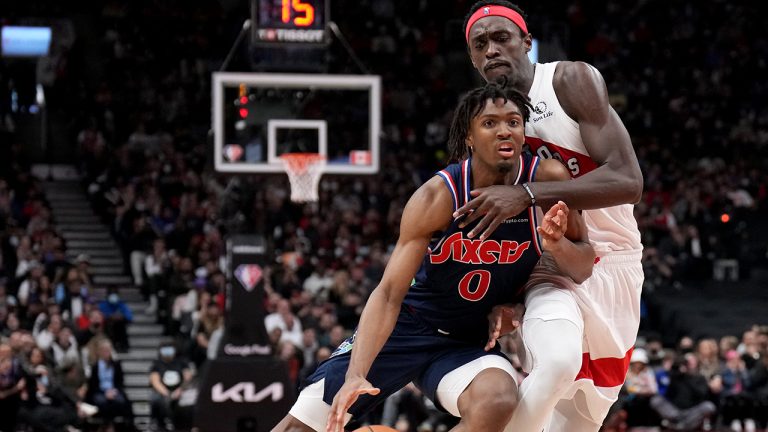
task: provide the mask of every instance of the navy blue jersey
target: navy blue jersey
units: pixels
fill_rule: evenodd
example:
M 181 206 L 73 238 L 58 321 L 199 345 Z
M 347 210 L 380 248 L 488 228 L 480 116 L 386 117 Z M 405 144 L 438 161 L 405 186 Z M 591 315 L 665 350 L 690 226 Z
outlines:
M 455 219 L 445 231 L 436 235 L 404 300 L 404 305 L 438 332 L 450 337 L 470 341 L 486 341 L 488 333 L 487 315 L 495 305 L 523 301 L 523 288 L 541 254 L 541 250 L 537 233 L 535 209 L 531 207 L 501 224 L 485 241 L 479 241 L 479 233 L 473 240 L 466 237 L 478 221 L 459 229 L 460 219 Z M 454 211 L 469 201 L 472 187 L 470 158 L 438 172 L 453 196 Z M 520 156 L 519 170 L 514 184 L 521 184 L 532 180 L 538 165 L 539 158 L 526 153 Z

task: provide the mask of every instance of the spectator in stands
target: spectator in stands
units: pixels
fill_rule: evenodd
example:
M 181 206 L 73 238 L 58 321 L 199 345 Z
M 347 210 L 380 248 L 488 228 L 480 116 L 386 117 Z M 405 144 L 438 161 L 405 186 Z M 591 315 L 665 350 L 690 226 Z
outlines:
M 174 412 L 182 391 L 182 386 L 192 379 L 192 370 L 187 362 L 177 356 L 177 350 L 173 344 L 164 344 L 159 349 L 159 359 L 154 361 L 150 370 L 150 384 L 152 392 L 150 400 L 152 428 L 156 430 L 173 430 Z
M 56 377 L 71 387 L 77 388 L 81 376 L 83 372 L 80 360 L 80 354 L 77 342 L 70 327 L 63 327 L 51 345 L 49 353 Z
M 745 363 L 745 365 L 749 370 L 759 361 L 761 354 L 759 343 L 759 332 L 754 328 L 743 332 L 741 343 L 737 349 Z
M 720 372 L 722 384 L 719 394 L 723 423 L 730 426 L 733 431 L 755 432 L 756 428 L 753 397 L 748 391 L 751 387 L 751 377 L 746 368 L 744 362 L 735 350 L 725 352 L 726 361 Z
M 752 394 L 754 398 L 756 418 L 759 427 L 764 429 L 768 427 L 768 350 L 763 352 L 760 360 L 749 372 L 751 385 L 748 391 Z
M 312 327 L 304 328 L 302 342 L 302 346 L 303 364 L 310 364 L 314 362 L 315 354 L 319 347 L 319 344 L 317 338 L 316 330 Z
M 321 346 L 314 351 L 314 355 L 310 362 L 305 361 L 304 366 L 301 371 L 299 377 L 301 382 L 316 370 L 317 366 L 321 363 L 329 358 L 332 353 L 332 349 L 325 346 Z
M 77 321 L 80 316 L 85 312 L 85 303 L 88 301 L 89 295 L 92 290 L 90 283 L 86 276 L 76 268 L 70 268 L 66 273 L 64 281 L 57 286 L 55 292 L 55 296 L 56 302 L 60 305 L 63 318 L 68 321 Z
M 86 402 L 95 405 L 99 409 L 98 416 L 104 419 L 107 423 L 111 423 L 116 417 L 123 417 L 122 421 L 130 424 L 132 420 L 132 408 L 131 403 L 125 393 L 123 371 L 120 361 L 113 358 L 112 354 L 113 350 L 112 344 L 107 340 L 102 340 L 98 347 L 98 361 L 91 366 L 92 373 L 87 386 Z
M 33 329 L 33 335 L 35 339 L 37 346 L 44 350 L 48 350 L 57 338 L 63 326 L 61 315 L 55 314 L 49 317 L 47 326 L 36 334 Z
M 698 365 L 696 356 L 690 353 L 673 366 L 670 376 L 670 383 L 665 396 L 658 395 L 651 398 L 651 406 L 662 418 L 662 425 L 669 427 L 676 430 L 687 431 L 695 430 L 710 421 L 711 417 L 717 412 L 716 406 L 708 400 L 709 388 L 707 381 L 698 371 Z
M 726 353 L 732 350 L 737 350 L 739 345 L 739 339 L 735 336 L 731 335 L 727 335 L 720 338 L 719 345 L 719 353 Z
M 31 261 L 28 265 L 29 270 L 27 275 L 21 283 L 18 290 L 17 297 L 20 307 L 27 307 L 31 302 L 40 301 L 45 302 L 50 296 L 50 283 L 45 275 L 43 266 L 38 261 Z
M 27 274 L 31 268 L 39 264 L 37 257 L 34 251 L 32 240 L 29 236 L 25 235 L 16 238 L 18 242 L 16 249 L 16 262 L 17 264 L 15 274 L 15 278 L 20 278 Z
M 654 368 L 656 380 L 658 388 L 658 392 L 661 396 L 665 396 L 671 380 L 671 375 L 673 367 L 676 363 L 677 357 L 677 353 L 673 350 L 669 349 L 664 351 L 660 364 Z
M 649 398 L 658 393 L 657 385 L 654 372 L 648 367 L 649 361 L 647 352 L 642 348 L 636 348 L 633 352 L 630 361 L 630 367 L 624 385 L 628 393 L 637 397 L 644 397 Z
M 21 395 L 26 387 L 26 379 L 20 362 L 14 355 L 10 346 L 6 344 L 0 344 L 0 413 L 0 431 L 15 431 L 18 412 L 21 405 Z
M 322 299 L 327 297 L 327 292 L 333 284 L 332 271 L 328 269 L 324 261 L 315 258 L 313 261 L 314 265 L 312 272 L 303 282 L 303 291 L 310 294 L 314 298 L 318 298 Z
M 10 309 L 17 307 L 17 300 L 14 296 L 9 294 L 6 283 L 6 279 L 0 277 L 0 308 L 4 308 L 8 312 L 10 312 Z
M 283 298 L 279 298 L 274 302 L 275 311 L 265 317 L 265 326 L 268 333 L 272 333 L 276 328 L 281 331 L 280 341 L 286 341 L 290 342 L 296 347 L 303 347 L 303 332 L 301 322 L 291 310 L 291 306 L 289 301 Z
M 198 367 L 206 360 L 210 339 L 215 332 L 223 327 L 224 319 L 218 304 L 214 302 L 210 302 L 203 310 L 192 333 L 195 339 L 195 344 L 191 354 L 191 358 Z
M 714 376 L 719 374 L 722 368 L 722 363 L 720 357 L 719 348 L 717 342 L 714 338 L 703 338 L 697 343 L 696 352 L 699 364 L 699 371 L 709 382 Z
M 277 350 L 278 357 L 287 365 L 289 379 L 294 387 L 298 386 L 301 371 L 304 366 L 304 361 L 303 354 L 293 343 L 288 340 L 282 340 L 278 343 Z
M 68 268 L 72 267 L 72 263 L 67 259 L 64 247 L 56 247 L 53 251 L 52 258 L 45 263 L 45 273 L 49 280 L 55 281 L 54 286 L 63 276 Z
M 135 286 L 141 287 L 145 284 L 144 275 L 144 266 L 146 257 L 153 250 L 153 241 L 157 238 L 157 234 L 152 230 L 152 226 L 148 224 L 146 216 L 139 214 L 134 217 L 132 221 L 132 229 L 126 237 L 127 243 L 127 249 L 130 260 L 130 266 Z
M 2 326 L 2 336 L 8 337 L 12 333 L 20 328 L 20 322 L 15 312 L 8 313 Z
M 75 266 L 81 279 L 85 285 L 89 287 L 93 286 L 92 274 L 90 258 L 89 254 L 81 253 L 76 257 L 75 262 Z
M 117 289 L 111 286 L 107 292 L 107 297 L 99 303 L 99 309 L 102 313 L 105 319 L 106 333 L 113 342 L 118 352 L 126 352 L 129 348 L 129 342 L 127 330 L 127 326 L 133 321 L 133 316 L 132 312 L 126 303 L 120 299 Z
M 76 424 L 78 420 L 77 401 L 72 399 L 63 391 L 54 378 L 53 372 L 47 363 L 44 352 L 36 346 L 30 353 L 28 360 L 28 364 L 26 388 L 27 397 L 19 413 L 19 418 L 25 423 L 31 426 L 36 430 L 53 432 L 64 430 L 66 426 Z
M 91 375 L 90 365 L 97 361 L 98 346 L 101 341 L 109 339 L 106 333 L 104 316 L 100 310 L 94 309 L 89 314 L 90 323 L 87 329 L 79 333 L 77 337 L 78 344 L 81 348 L 82 363 L 84 367 L 87 376 Z
M 159 238 L 153 241 L 152 253 L 146 257 L 144 264 L 144 271 L 147 277 L 147 283 L 142 286 L 142 290 L 146 285 L 146 296 L 150 301 L 150 305 L 146 312 L 149 314 L 155 314 L 158 306 L 158 292 L 165 289 L 166 278 L 171 266 L 166 248 L 164 239 Z

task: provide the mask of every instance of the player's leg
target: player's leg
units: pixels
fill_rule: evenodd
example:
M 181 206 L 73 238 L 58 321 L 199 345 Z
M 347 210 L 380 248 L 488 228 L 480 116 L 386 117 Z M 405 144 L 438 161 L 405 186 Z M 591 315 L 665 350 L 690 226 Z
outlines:
M 546 432 L 598 432 L 602 424 L 594 421 L 586 408 L 586 399 L 583 391 L 577 391 L 573 398 L 560 400 L 557 404 Z
M 640 263 L 641 253 L 637 251 L 624 253 L 614 253 L 604 257 L 595 266 L 592 277 L 573 291 L 584 318 L 584 335 L 589 358 L 581 367 L 587 379 L 579 379 L 573 388 L 579 388 L 571 402 L 565 402 L 557 406 L 558 416 L 563 422 L 552 424 L 548 432 L 568 432 L 575 431 L 597 432 L 613 404 L 617 400 L 628 367 L 640 320 L 640 297 L 643 279 L 642 267 Z
M 417 383 L 436 406 L 461 419 L 453 431 L 501 431 L 509 419 L 517 401 L 516 373 L 508 359 L 500 355 L 487 353 L 480 347 L 466 347 L 449 349 L 446 354 L 436 360 L 419 379 Z
M 272 432 L 314 432 L 314 430 L 297 419 L 289 414 L 281 420 L 281 422 L 272 429 Z
M 453 428 L 453 432 L 490 431 L 502 431 L 508 423 L 517 404 L 517 386 L 513 378 L 506 371 L 494 368 L 484 370 L 478 374 L 466 390 L 459 396 L 457 405 L 461 418 L 460 423 Z
M 401 312 L 393 332 L 375 359 L 366 377 L 370 383 L 382 391 L 376 396 L 363 395 L 350 409 L 346 421 L 365 414 L 384 401 L 387 397 L 417 378 L 430 362 L 433 345 L 443 346 L 445 338 L 436 334 L 407 312 Z M 345 341 L 334 352 L 307 380 L 313 383 L 302 390 L 296 402 L 287 415 L 272 432 L 293 431 L 324 431 L 333 398 L 344 383 L 354 344 L 354 336 Z
M 319 381 L 304 388 L 300 393 L 298 399 L 284 419 L 271 431 L 274 432 L 303 432 L 324 431 L 330 410 L 330 405 L 323 400 L 325 379 L 324 378 Z
M 518 405 L 506 430 L 517 432 L 540 432 L 547 424 L 557 403 L 572 387 L 580 367 L 582 356 L 583 324 L 578 306 L 570 291 L 545 284 L 531 288 L 526 297 L 526 313 L 520 333 L 524 350 L 523 363 L 524 368 L 529 374 L 523 381 L 520 388 Z

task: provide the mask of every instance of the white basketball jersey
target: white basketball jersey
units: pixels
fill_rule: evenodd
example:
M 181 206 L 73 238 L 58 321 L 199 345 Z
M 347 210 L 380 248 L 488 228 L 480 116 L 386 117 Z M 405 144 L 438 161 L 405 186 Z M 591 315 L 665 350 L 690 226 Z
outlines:
M 568 116 L 560 104 L 553 86 L 553 78 L 558 62 L 536 64 L 535 75 L 529 95 L 534 109 L 525 127 L 526 141 L 533 153 L 543 158 L 556 158 L 566 165 L 574 178 L 585 174 L 595 169 L 597 165 L 590 157 L 581 138 L 578 123 Z M 612 251 L 642 250 L 640 235 L 633 213 L 633 205 L 625 204 L 607 208 L 583 211 L 583 215 L 589 230 L 590 239 L 598 255 L 604 255 Z

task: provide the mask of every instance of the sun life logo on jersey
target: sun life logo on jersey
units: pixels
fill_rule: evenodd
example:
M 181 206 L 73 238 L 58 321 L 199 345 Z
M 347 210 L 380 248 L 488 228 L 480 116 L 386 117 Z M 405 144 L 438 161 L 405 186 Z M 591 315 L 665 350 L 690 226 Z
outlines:
M 540 101 L 534 106 L 533 111 L 537 116 L 531 118 L 531 122 L 535 123 L 539 121 L 552 116 L 554 112 L 550 111 L 547 111 L 547 105 L 544 101 Z

